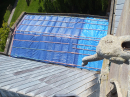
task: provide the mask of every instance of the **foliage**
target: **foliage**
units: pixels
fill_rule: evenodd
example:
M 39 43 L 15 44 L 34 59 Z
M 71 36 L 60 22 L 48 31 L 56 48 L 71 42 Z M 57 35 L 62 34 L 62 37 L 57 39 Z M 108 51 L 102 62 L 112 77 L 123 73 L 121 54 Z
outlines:
M 46 12 L 54 12 L 55 10 L 52 0 L 45 0 L 44 5 Z
M 43 10 L 41 5 L 40 7 L 39 5 L 38 12 L 42 12 Z
M 41 2 L 41 0 L 39 0 L 39 5 Z
M 7 23 L 3 22 L 2 27 L 0 29 L 0 50 L 3 51 L 4 51 L 5 46 L 6 42 L 10 29 L 11 28 L 9 28 Z
M 10 3 L 13 7 L 15 0 L 0 0 L 0 27 L 2 27 L 2 25 L 3 21 L 7 21 L 9 17 L 10 13 L 11 12 L 7 11 L 7 7 L 8 7 Z
M 108 6 L 108 0 L 45 0 L 44 3 L 44 5 L 46 12 L 55 12 L 70 13 L 80 13 L 89 14 L 93 14 L 104 15 L 106 10 Z
M 27 6 L 29 6 L 31 1 L 32 0 L 26 0 Z
M 43 5 L 44 1 L 45 0 L 41 0 L 39 4 L 39 0 L 31 0 L 29 6 L 27 6 L 26 1 L 27 0 L 18 0 L 18 1 L 14 14 L 12 19 L 11 22 L 15 22 L 20 15 L 23 11 L 30 12 L 34 13 L 45 12 Z M 41 7 L 42 7 L 42 8 L 41 9 Z
M 8 19 L 10 15 L 10 11 L 8 10 L 6 10 L 6 12 L 4 16 L 4 22 L 8 22 Z

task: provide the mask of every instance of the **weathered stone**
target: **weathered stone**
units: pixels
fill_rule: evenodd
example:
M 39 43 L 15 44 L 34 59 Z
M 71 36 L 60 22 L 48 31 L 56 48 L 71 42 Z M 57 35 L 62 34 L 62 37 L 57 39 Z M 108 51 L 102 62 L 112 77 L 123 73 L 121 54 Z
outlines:
M 91 56 L 84 57 L 82 60 L 83 64 L 82 62 L 83 67 L 85 64 L 86 66 L 88 62 L 102 60 L 104 58 L 105 58 L 111 61 L 112 62 L 119 64 L 126 63 L 128 64 L 128 60 L 130 59 L 130 50 L 129 52 L 130 46 L 130 36 L 122 36 L 118 37 L 116 36 L 108 35 L 104 37 L 100 40 L 100 41 L 98 45 L 96 50 L 96 54 Z

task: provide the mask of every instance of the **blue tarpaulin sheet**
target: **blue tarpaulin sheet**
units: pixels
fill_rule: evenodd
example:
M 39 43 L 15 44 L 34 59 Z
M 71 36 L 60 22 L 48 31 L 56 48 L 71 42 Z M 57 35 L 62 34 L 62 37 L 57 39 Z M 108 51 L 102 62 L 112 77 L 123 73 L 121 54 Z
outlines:
M 82 62 L 82 58 L 86 56 L 92 55 L 96 53 L 96 47 L 98 44 L 100 39 L 105 36 L 107 35 L 108 24 L 108 20 L 89 17 L 84 18 L 76 17 L 59 16 L 37 15 L 25 15 L 17 27 L 16 26 L 13 42 L 11 53 L 10 55 L 13 57 L 27 58 L 50 63 L 54 63 L 62 65 L 66 65 L 73 66 L 79 68 L 83 68 L 91 70 L 99 70 L 93 68 L 97 68 L 101 69 L 102 65 L 102 61 L 91 62 L 90 61 L 86 67 L 81 67 Z

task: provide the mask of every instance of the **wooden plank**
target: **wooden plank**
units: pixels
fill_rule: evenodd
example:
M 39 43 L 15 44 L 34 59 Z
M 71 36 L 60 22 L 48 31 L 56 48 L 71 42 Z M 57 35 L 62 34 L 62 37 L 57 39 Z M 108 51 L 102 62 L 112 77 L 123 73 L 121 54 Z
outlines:
M 117 0 L 117 4 L 121 4 L 125 2 L 125 0 Z
M 14 86 L 13 84 L 11 88 L 16 87 L 18 87 L 23 84 L 27 84 L 31 82 L 30 81 L 29 78 L 28 80 L 23 82 L 24 81 L 14 84 Z M 34 78 L 36 79 L 34 80 L 30 80 L 33 81 L 39 81 L 40 83 L 39 79 Z M 63 69 L 62 69 L 57 72 L 59 73 L 63 72 Z
M 15 62 L 4 64 L 2 64 L 4 65 L 0 67 L 2 69 L 11 68 L 12 67 L 16 67 L 20 65 L 21 64 L 27 64 L 24 62 L 17 61 L 15 64 Z M 29 63 L 28 61 L 27 63 Z M 9 64 L 10 64 L 10 65 L 9 66 Z M 6 68 L 6 66 L 7 66 L 7 67 Z
M 53 88 L 57 88 L 56 87 L 50 84 L 49 85 L 42 87 L 40 87 L 37 89 L 26 94 L 33 96 L 41 92 L 46 91 Z M 70 78 L 76 74 L 78 73 L 75 71 L 68 75 L 69 79 Z M 61 80 L 60 78 L 57 79 L 60 79 Z M 62 78 L 62 82 L 63 80 Z
M 36 73 L 42 72 L 44 69 L 44 71 L 49 70 L 57 67 L 53 66 L 46 66 L 46 68 L 43 67 L 41 68 L 37 71 L 30 72 L 26 74 L 18 75 L 17 74 L 17 78 L 22 77 L 31 76 L 29 75 L 34 75 Z M 8 71 L 7 73 L 3 73 L 3 75 L 2 76 L 10 74 Z M 7 78 L 9 77 L 5 78 L 5 79 L 9 79 Z M 11 74 L 13 74 L 12 72 Z
M 72 93 L 77 95 L 83 92 L 84 91 L 86 91 L 86 89 L 96 83 L 98 83 L 97 80 L 98 82 L 98 78 L 94 78 L 96 79 L 93 79 L 89 82 L 76 89 L 74 89 L 74 90 L 69 92 L 69 93 L 67 94 Z M 100 90 L 100 89 L 99 88 L 99 90 Z
M 88 88 L 77 96 L 81 97 L 87 97 L 92 94 L 95 90 L 99 89 L 100 87 L 99 83 L 97 83 L 92 85 L 88 87 L 86 87 Z M 95 96 L 94 95 L 94 97 L 95 97 Z M 99 96 L 98 95 L 98 97 L 99 97 Z
M 56 87 L 62 88 L 60 87 L 64 88 L 73 84 L 74 83 L 76 83 L 74 82 L 78 80 L 83 76 L 84 78 L 84 75 L 83 75 L 79 73 L 80 74 L 76 74 L 77 76 L 74 75 L 66 78 L 67 79 L 63 79 L 51 84 L 52 85 Z M 86 75 L 87 75 L 87 74 L 86 73 Z
M 48 80 L 54 80 L 54 78 L 56 79 L 60 77 L 60 76 L 64 76 L 66 74 L 70 73 L 71 70 L 68 70 L 70 71 L 63 73 L 65 72 L 61 73 L 63 74 L 58 77 L 51 78 L 49 79 L 47 77 L 47 81 Z M 60 84 L 56 84 L 56 85 L 54 84 L 58 82 L 54 82 L 53 84 L 50 84 L 56 87 Z M 28 90 L 30 89 L 27 89 L 19 91 L 21 92 L 25 92 L 25 94 L 27 90 Z M 65 81 L 64 80 L 68 79 L 66 77 L 66 79 L 60 80 L 60 82 L 64 82 Z M 69 79 L 73 77 L 72 76 L 68 78 Z M 65 82 L 66 84 L 68 81 Z M 35 87 L 34 91 L 36 89 Z M 58 73 L 57 75 L 59 75 Z M 42 83 L 44 83 L 43 81 Z
M 116 9 L 118 10 L 122 10 L 124 5 L 124 3 L 120 3 L 122 4 L 116 4 Z
M 115 21 L 115 28 L 117 28 L 119 23 L 118 21 Z
M 10 70 L 10 73 L 13 69 L 14 72 L 20 71 L 20 69 L 26 70 L 24 69 L 29 68 L 30 68 L 40 66 L 47 66 L 47 64 L 42 63 L 44 64 L 37 64 L 27 63 L 23 63 L 23 65 L 21 64 L 15 64 L 15 66 L 10 66 L 10 68 L 6 68 L 6 65 L 5 68 L 0 71 L 4 71 L 5 70 L 9 72 Z M 50 66 L 49 64 L 48 66 Z M 19 67 L 19 65 L 20 65 L 20 66 Z M 31 67 L 31 66 L 32 66 L 33 67 Z
M 97 84 L 93 86 L 91 90 L 91 94 L 90 92 L 89 95 L 86 97 L 99 97 L 99 93 L 97 96 L 97 93 L 94 92 L 99 91 L 100 86 L 98 85 L 100 84 Z M 95 91 L 95 89 L 96 89 L 96 90 Z
M 12 74 L 5 74 L 4 76 L 0 76 L 0 79 L 3 79 L 9 77 L 14 77 L 14 75 Z
M 129 26 L 130 23 L 129 22 L 130 22 L 129 16 L 130 17 L 130 12 L 129 12 L 129 3 L 126 3 L 124 4 L 124 8 L 123 8 L 122 14 L 120 19 L 119 26 L 118 25 L 117 34 L 116 34 L 117 36 L 121 36 L 121 35 L 130 35 L 129 30 L 130 29 Z M 127 0 L 125 0 L 126 2 L 129 2 Z M 123 0 L 124 1 L 124 0 Z
M 30 72 L 31 73 L 23 74 L 23 75 L 20 75 L 17 77 L 17 80 L 19 77 L 32 76 L 32 75 L 35 76 L 35 73 L 34 72 L 38 72 L 39 73 L 39 72 L 42 72 L 43 70 L 45 70 L 43 73 L 47 73 L 48 72 L 48 70 L 50 70 L 51 71 L 51 69 L 54 70 L 56 69 L 57 70 L 56 67 L 52 67 L 52 68 L 50 66 L 49 69 L 46 68 L 41 69 L 40 71 L 38 70 L 38 71 Z M 16 76 L 14 76 L 14 78 L 11 78 L 9 77 L 9 78 L 2 79 L 0 80 L 0 83 L 3 83 L 7 81 L 10 81 L 12 79 L 13 80 L 14 79 L 15 80 Z M 36 75 L 39 75 L 36 73 Z M 53 69 L 52 68 L 53 68 Z M 55 69 L 54 68 L 55 68 Z M 39 71 L 39 72 L 38 71 Z
M 120 16 L 115 16 L 115 22 L 119 22 L 120 18 Z
M 11 80 L 12 81 L 4 82 L 0 84 L 0 86 L 6 86 L 6 89 L 8 87 L 8 88 L 11 88 L 12 86 L 19 86 L 20 84 L 22 84 L 37 80 L 41 78 L 44 76 L 44 77 L 46 77 L 52 74 L 52 73 L 54 74 L 54 73 L 57 73 L 60 72 L 62 69 L 59 70 L 57 68 L 55 68 L 56 69 L 50 70 L 52 72 L 44 71 L 42 73 L 39 74 L 39 73 L 35 75 L 30 76 L 29 77 L 25 79 L 25 78 L 18 78 L 16 80 L 13 80 L 13 81 Z M 56 70 L 56 72 L 54 72 Z M 30 78 L 28 79 L 28 78 Z M 15 81 L 15 83 L 14 82 Z M 10 83 L 10 82 L 12 82 Z M 58 71 L 57 70 L 58 70 Z M 6 81 L 6 80 L 5 81 Z M 12 83 L 13 82 L 13 83 Z M 8 86 L 7 86 L 8 85 Z
M 12 66 L 10 65 L 14 65 L 14 63 L 18 63 L 18 62 L 22 63 L 22 61 L 18 60 L 14 61 L 14 60 L 10 62 L 7 62 L 7 64 L 5 59 L 3 64 L 2 62 L 1 64 L 3 65 L 0 65 L 1 68 L 4 68 L 5 65 Z M 24 62 L 23 61 L 23 63 L 24 63 Z
M 59 88 L 65 88 L 77 83 L 90 77 L 94 75 L 94 74 L 87 72 L 89 73 L 84 75 L 80 74 L 79 76 L 74 76 L 67 80 L 64 80 L 58 84 L 57 83 L 55 84 L 51 84 Z
M 3 64 L 2 62 L 2 65 L 0 67 L 3 68 L 6 66 L 4 65 L 13 66 L 18 66 L 15 64 L 20 64 L 33 63 L 35 64 L 36 62 L 30 60 L 30 61 L 23 59 L 25 60 L 20 59 L 22 60 L 18 60 L 12 59 L 12 62 L 7 62 L 7 64 L 5 59 Z M 42 62 L 37 62 L 37 64 L 40 63 Z M 44 62 L 44 64 L 45 64 L 45 63 Z
M 112 25 L 113 22 L 113 18 L 114 8 L 115 0 L 111 0 L 111 6 L 110 10 L 109 21 L 108 30 L 107 34 L 111 34 L 112 28 L 113 23 Z
M 65 91 L 63 90 L 65 89 L 69 90 L 69 94 L 72 90 L 73 91 L 86 84 L 89 82 L 90 82 L 94 79 L 96 79 L 97 82 L 96 76 L 95 78 L 94 74 L 93 76 L 87 78 L 78 82 L 67 87 L 66 87 L 62 90 L 60 91 Z M 57 91 L 57 93 L 61 92 L 59 91 Z M 85 89 L 84 87 L 83 90 Z
M 121 16 L 122 10 L 116 10 L 115 12 L 115 16 Z
M 58 91 L 64 90 L 67 91 L 63 88 L 72 87 L 68 89 L 73 89 L 73 85 L 75 85 L 76 84 L 80 87 L 81 91 L 82 90 L 80 85 L 81 80 L 83 80 L 82 81 L 95 74 L 97 72 L 92 72 L 90 71 L 77 69 L 64 67 L 65 66 L 54 65 L 37 62 L 29 60 L 21 59 L 15 60 L 17 58 L 10 58 L 7 63 L 3 62 L 9 57 L 3 57 L 5 58 L 1 59 L 3 64 L 1 66 L 0 64 L 0 69 L 2 74 L 0 74 L 1 78 L 0 79 L 0 87 L 7 90 L 17 92 L 17 93 L 15 94 L 20 93 L 28 95 L 36 95 L 40 93 L 45 93 L 46 95 L 50 95 L 49 92 L 53 93 L 52 94 Z M 24 95 L 18 94 L 18 95 L 22 96 L 26 96 Z M 68 91 L 65 93 L 71 92 L 67 90 Z M 10 62 L 10 60 L 14 60 L 13 61 Z M 19 63 L 21 64 L 19 68 Z M 12 94 L 13 95 L 15 95 L 10 92 L 8 92 Z M 7 67 L 4 66 L 6 65 Z M 78 83 L 80 83 L 80 84 L 77 84 Z M 85 81 L 84 82 L 85 84 Z
M 40 82 L 36 80 L 37 81 L 31 81 L 28 83 L 22 84 L 18 86 L 14 86 L 10 89 L 8 90 L 16 92 L 28 87 L 29 87 L 36 84 L 40 84 Z
M 14 73 L 20 71 L 26 70 L 31 68 L 35 68 L 40 66 L 44 66 L 47 67 L 47 63 L 46 65 L 42 64 L 37 64 L 27 63 L 23 65 L 21 64 L 16 64 L 16 65 L 12 67 L 11 65 L 10 68 L 5 68 L 0 71 L 2 71 L 10 73 Z M 19 65 L 20 65 L 20 66 L 19 67 Z
M 125 0 L 117 0 L 116 9 L 116 11 L 115 14 L 116 12 L 115 21 L 117 21 L 121 20 L 120 19 L 123 8 Z M 117 26 L 119 25 L 119 22 L 118 22 L 114 25 L 116 25 L 115 27 L 113 26 L 114 32 L 115 34 L 117 30 Z
M 41 94 L 40 92 L 36 93 L 37 96 L 42 96 L 43 95 L 48 97 L 50 95 L 56 94 L 60 94 L 60 91 L 64 91 L 67 90 L 68 92 L 67 93 L 72 91 L 78 88 L 86 83 L 87 83 L 93 79 L 95 78 L 95 76 L 91 76 L 93 77 L 90 77 L 75 84 L 65 88 L 58 88 L 54 90 L 53 88 L 48 90 L 49 91 L 44 91 L 43 93 L 43 90 Z M 65 94 L 66 94 L 66 93 L 65 92 Z
M 97 90 L 93 91 L 91 95 L 87 96 L 88 97 L 99 97 L 100 89 L 98 87 Z
M 55 89 L 57 88 L 51 85 L 47 85 L 43 87 L 40 87 L 40 89 L 35 90 L 28 93 L 26 94 L 30 96 L 35 96 L 35 95 L 47 90 L 54 89 Z
M 43 67 L 46 68 L 47 66 L 48 65 L 44 66 L 40 65 L 41 66 L 35 66 L 33 67 L 32 65 L 31 69 L 29 66 L 29 68 L 23 67 L 27 69 L 23 69 L 22 67 L 22 71 L 20 67 L 20 71 L 17 71 L 13 73 L 15 76 L 20 75 L 26 73 L 32 72 L 37 70 Z
M 47 86 L 49 85 L 44 82 L 43 82 L 39 84 L 36 84 L 27 88 L 24 89 L 16 92 L 20 93 L 25 94 L 26 94 L 37 89 L 41 87 Z
M 2 83 L 0 84 L 0 86 L 5 86 L 5 85 L 8 85 L 13 83 L 15 83 L 20 81 L 20 82 L 23 82 L 29 78 L 29 80 L 31 80 L 34 79 L 34 76 L 36 79 L 37 77 L 41 77 L 39 79 L 42 78 L 43 76 L 40 76 L 44 74 L 45 76 L 47 76 L 47 74 L 52 72 L 56 70 L 59 70 L 57 68 L 54 68 L 52 69 L 50 66 L 49 71 L 48 70 L 47 68 L 40 70 L 40 72 L 37 72 L 37 73 L 33 74 L 33 72 L 30 73 L 30 74 L 27 74 L 26 75 L 24 74 L 17 77 L 17 79 L 9 80 L 8 79 L 5 80 L 5 79 L 2 79 Z M 45 70 L 45 69 L 47 69 Z M 50 71 L 50 72 L 49 72 Z M 42 73 L 41 73 L 42 72 Z M 31 73 L 32 73 L 32 74 Z
M 4 58 L 7 57 L 7 56 L 0 54 L 0 58 Z M 10 59 L 10 58 L 9 57 L 9 59 Z
M 76 76 L 81 75 L 82 72 L 78 73 L 80 72 L 75 71 L 72 73 L 70 73 L 66 75 L 59 77 L 56 79 L 44 81 L 48 84 L 54 84 L 52 83 L 56 82 L 60 80 L 63 80 L 70 76 L 74 75 L 72 76 L 74 76 L 78 75 Z M 77 75 L 75 75 L 75 74 L 76 74 Z
M 48 77 L 39 79 L 40 82 L 44 82 L 42 81 L 46 82 L 51 80 L 56 79 L 69 74 L 75 71 L 69 69 L 64 71 L 63 71 L 57 74 L 54 74 Z
M 49 65 L 49 64 L 45 64 L 45 63 L 33 63 L 33 62 L 30 62 L 30 63 L 29 62 L 20 63 L 20 62 L 19 63 L 15 63 L 15 64 L 14 63 L 10 63 L 10 64 L 13 64 L 13 66 L 6 67 L 6 65 L 4 65 L 4 67 L 2 68 L 3 71 L 5 69 L 5 70 L 8 69 L 8 70 L 13 68 L 22 68 L 22 67 L 27 67 L 27 66 L 31 68 L 31 66 L 36 66 L 36 65 Z M 21 65 L 19 66 L 19 65 Z M 20 67 L 20 66 L 22 66 Z
M 114 28 L 114 34 L 116 34 L 117 28 Z
M 15 69 L 14 71 L 8 71 L 7 73 L 6 72 L 3 75 L 1 75 L 2 78 L 6 78 L 8 76 L 9 77 L 10 74 L 11 76 L 20 76 L 15 74 L 17 72 L 21 71 L 21 69 L 19 70 L 19 69 Z M 45 66 L 40 65 L 41 66 L 41 68 L 39 68 L 40 71 L 42 68 L 49 68 L 50 66 L 46 65 Z M 28 68 L 22 68 L 24 72 L 24 70 L 28 70 Z M 32 71 L 33 72 L 37 71 L 38 69 L 34 71 Z M 21 74 L 23 74 L 22 72 Z M 15 71 L 15 70 L 17 70 Z M 31 67 L 31 66 L 30 66 Z M 33 67 L 33 66 L 32 66 Z M 36 67 L 35 68 L 36 68 Z M 30 68 L 29 68 L 30 69 Z M 2 71 L 1 72 L 2 72 Z M 4 71 L 3 71 L 4 72 Z M 28 72 L 29 73 L 29 72 Z M 3 76 L 4 75 L 4 76 Z

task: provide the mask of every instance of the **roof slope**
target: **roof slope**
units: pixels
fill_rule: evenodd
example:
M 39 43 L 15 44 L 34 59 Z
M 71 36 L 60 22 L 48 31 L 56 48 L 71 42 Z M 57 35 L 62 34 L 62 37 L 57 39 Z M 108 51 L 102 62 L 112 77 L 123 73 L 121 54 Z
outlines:
M 115 35 L 119 22 L 122 12 L 125 1 L 126 0 L 117 0 L 117 2 L 115 6 L 116 6 L 115 9 L 115 22 L 114 33 Z
M 40 97 L 51 97 L 56 94 L 75 94 L 80 96 L 81 97 L 85 97 L 88 95 L 89 97 L 93 97 L 94 94 L 95 96 L 94 97 L 99 97 L 99 91 L 98 74 L 95 73 L 97 72 L 91 71 L 78 69 L 74 68 L 70 68 L 62 66 L 49 64 L 34 61 L 30 60 L 14 58 L 2 55 L 0 55 L 0 96 L 4 97 L 11 96 L 15 96 L 19 97 L 21 94 L 22 96 L 24 95 Z
M 101 69 L 102 65 L 102 60 L 100 61 L 93 62 L 89 62 L 87 66 L 83 67 L 82 66 L 82 59 L 83 57 L 92 55 L 96 53 L 96 47 L 98 44 L 100 39 L 105 36 L 107 35 L 108 24 L 108 20 L 107 19 L 103 19 L 90 17 L 80 18 L 82 17 L 59 16 L 53 15 L 31 15 L 27 14 L 22 18 L 19 24 L 16 28 L 14 32 L 14 36 L 11 47 L 10 51 L 10 55 L 14 57 L 19 57 L 31 59 L 38 60 L 45 62 L 47 62 L 64 65 L 71 66 L 75 66 L 78 68 L 82 68 L 90 70 L 94 70 L 98 71 Z

